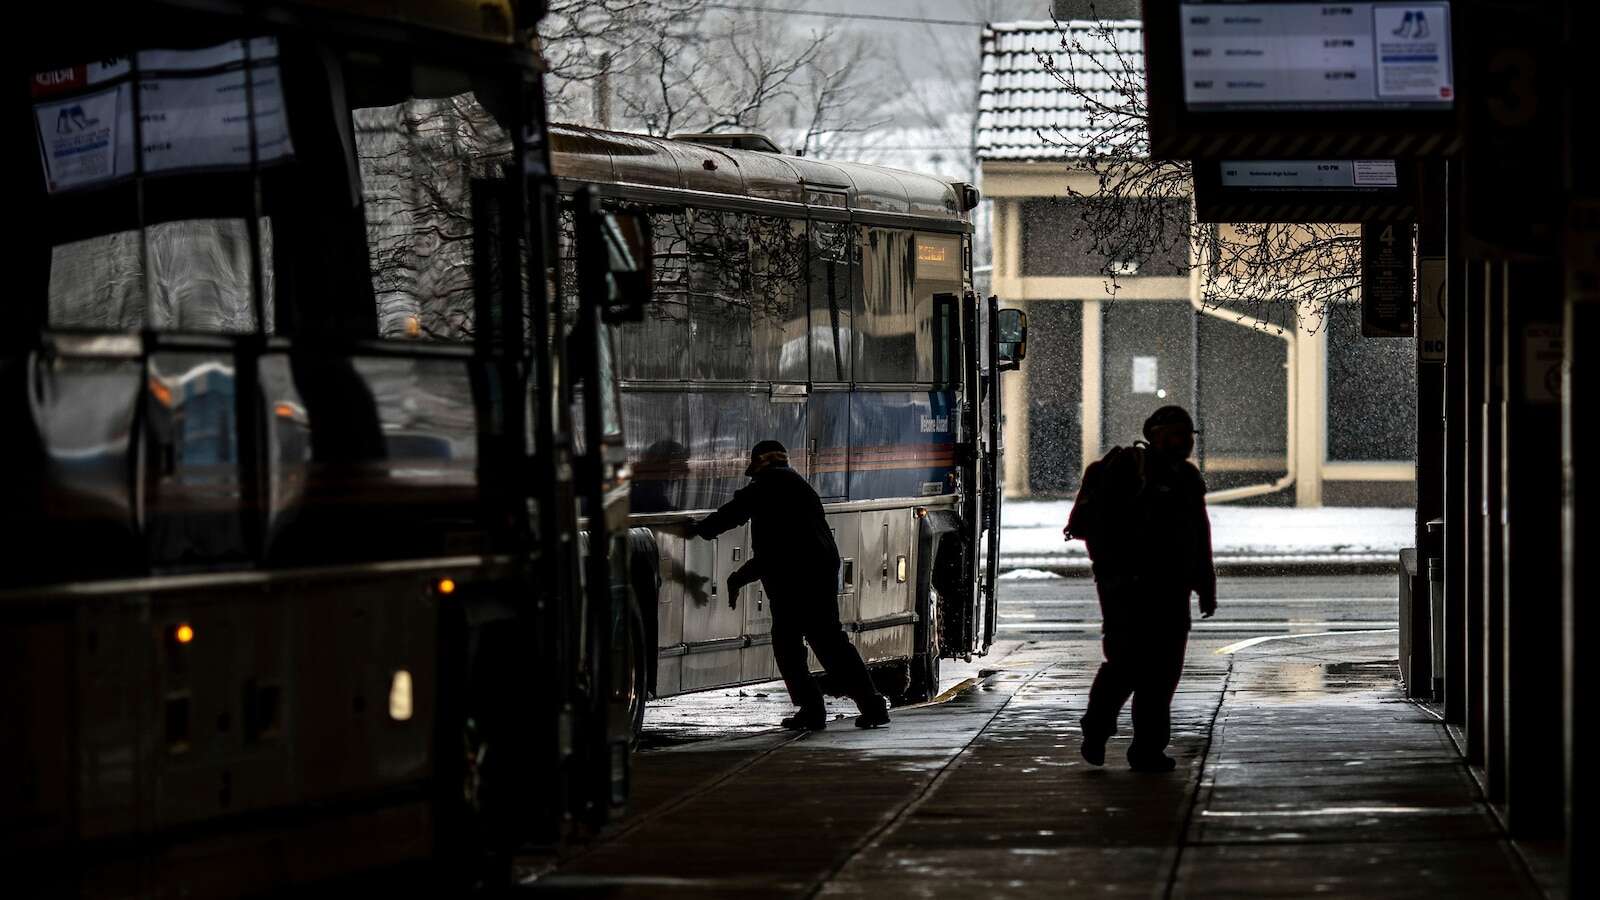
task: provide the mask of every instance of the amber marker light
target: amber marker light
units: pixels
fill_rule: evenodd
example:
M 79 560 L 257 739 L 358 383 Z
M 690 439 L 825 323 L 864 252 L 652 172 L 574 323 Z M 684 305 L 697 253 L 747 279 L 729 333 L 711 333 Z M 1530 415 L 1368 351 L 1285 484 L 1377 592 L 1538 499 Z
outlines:
M 180 623 L 174 630 L 173 634 L 174 638 L 177 643 L 186 645 L 190 643 L 194 640 L 195 634 L 194 628 L 188 623 Z
M 455 581 L 449 577 L 439 578 L 436 584 L 437 592 L 441 595 L 449 595 L 453 594 L 457 586 Z

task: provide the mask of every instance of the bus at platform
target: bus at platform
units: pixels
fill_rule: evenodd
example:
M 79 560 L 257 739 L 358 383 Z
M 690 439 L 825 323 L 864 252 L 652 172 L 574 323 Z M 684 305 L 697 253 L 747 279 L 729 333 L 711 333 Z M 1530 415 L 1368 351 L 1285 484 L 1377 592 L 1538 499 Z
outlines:
M 626 534 L 605 527 L 626 517 L 626 468 L 604 457 L 602 323 L 626 319 L 651 258 L 639 222 L 592 208 L 569 213 L 573 277 L 555 278 L 557 202 L 533 29 L 542 4 L 501 2 L 218 2 L 30 5 L 24 40 L 8 55 L 11 120 L 7 328 L 0 335 L 0 560 L 0 856 L 18 896 L 261 894 L 380 871 L 406 873 L 408 888 L 496 884 L 518 848 L 600 828 L 627 801 L 629 687 L 612 679 L 614 638 L 628 619 Z
M 686 526 L 728 500 L 743 483 L 749 450 L 758 440 L 778 439 L 821 497 L 842 558 L 835 597 L 843 624 L 886 695 L 899 704 L 936 695 L 941 658 L 981 656 L 993 642 L 1000 497 L 999 376 L 1018 365 L 1025 351 L 1026 319 L 972 292 L 972 213 L 979 196 L 971 185 L 882 167 L 788 156 L 759 134 L 703 134 L 666 139 L 559 125 L 551 128 L 552 163 L 563 195 L 648 218 L 653 239 L 653 288 L 641 318 L 613 326 L 617 374 L 613 442 L 624 444 L 631 477 L 632 586 L 640 617 L 633 623 L 636 695 L 664 695 L 774 679 L 770 608 L 759 583 L 747 586 L 731 609 L 724 582 L 750 551 L 748 524 L 709 542 L 686 537 Z M 570 247 L 575 218 L 564 215 L 562 247 Z

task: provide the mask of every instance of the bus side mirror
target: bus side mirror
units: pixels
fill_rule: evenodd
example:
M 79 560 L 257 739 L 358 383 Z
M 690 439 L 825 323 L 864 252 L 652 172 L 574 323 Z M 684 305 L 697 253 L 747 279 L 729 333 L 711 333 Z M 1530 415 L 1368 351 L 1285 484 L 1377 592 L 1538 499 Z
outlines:
M 650 220 L 642 211 L 607 211 L 602 217 L 601 226 L 607 254 L 608 296 L 602 310 L 602 320 L 608 323 L 635 322 L 642 319 L 645 306 L 650 300 L 653 283 L 653 239 Z
M 996 363 L 998 371 L 1008 371 L 1017 370 L 1026 355 L 1027 333 L 1027 315 L 1020 309 L 1000 309 L 997 314 L 996 323 L 997 354 Z

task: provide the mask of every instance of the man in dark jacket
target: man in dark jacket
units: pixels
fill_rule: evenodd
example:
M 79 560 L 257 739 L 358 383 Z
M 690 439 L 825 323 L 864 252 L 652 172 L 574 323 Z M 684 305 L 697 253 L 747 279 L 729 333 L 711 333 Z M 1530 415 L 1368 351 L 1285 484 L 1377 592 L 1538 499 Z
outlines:
M 822 730 L 827 722 L 824 696 L 808 669 L 807 642 L 827 672 L 858 705 L 857 727 L 868 728 L 889 724 L 886 700 L 875 689 L 863 660 L 842 629 L 837 602 L 840 557 L 818 496 L 805 478 L 789 467 L 786 449 L 778 440 L 763 440 L 754 446 L 746 473 L 751 479 L 729 502 L 693 526 L 694 535 L 708 540 L 747 521 L 752 521 L 752 554 L 750 560 L 727 578 L 730 609 L 735 606 L 739 588 L 759 579 L 772 605 L 772 645 L 776 663 L 798 712 L 783 720 L 784 727 L 796 730 Z
M 1164 406 L 1151 415 L 1142 429 L 1149 446 L 1117 449 L 1087 468 L 1067 526 L 1068 537 L 1087 540 L 1102 612 L 1104 660 L 1093 683 L 1082 724 L 1082 756 L 1093 765 L 1103 765 L 1106 740 L 1117 731 L 1117 716 L 1131 695 L 1134 737 L 1126 756 L 1135 770 L 1161 772 L 1173 770 L 1176 762 L 1164 753 L 1170 737 L 1170 705 L 1181 675 L 1190 623 L 1189 596 L 1198 593 L 1202 618 L 1216 612 L 1216 583 L 1203 479 L 1188 458 L 1194 448 L 1195 425 L 1187 412 L 1179 406 Z

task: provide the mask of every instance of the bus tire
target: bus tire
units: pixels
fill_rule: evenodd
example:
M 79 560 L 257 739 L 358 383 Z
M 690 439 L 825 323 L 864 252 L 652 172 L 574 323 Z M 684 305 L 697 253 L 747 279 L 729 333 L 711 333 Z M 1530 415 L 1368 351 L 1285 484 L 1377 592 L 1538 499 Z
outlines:
M 646 638 L 643 618 L 637 604 L 630 604 L 627 620 L 627 632 L 624 644 L 627 652 L 625 699 L 629 728 L 628 743 L 630 750 L 636 748 L 642 734 L 645 710 L 650 688 L 650 672 L 653 667 L 654 655 Z

